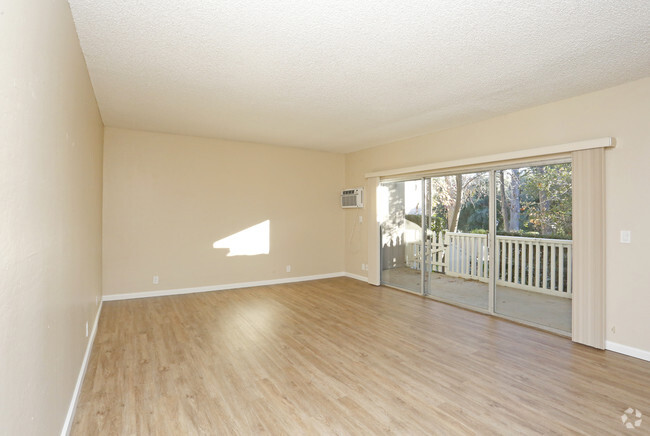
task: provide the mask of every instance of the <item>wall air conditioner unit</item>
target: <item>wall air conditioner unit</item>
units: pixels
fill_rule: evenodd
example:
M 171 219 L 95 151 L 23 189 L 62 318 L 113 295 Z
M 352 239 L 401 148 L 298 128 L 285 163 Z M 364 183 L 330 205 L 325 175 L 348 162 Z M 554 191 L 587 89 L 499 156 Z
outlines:
M 346 189 L 341 192 L 341 208 L 363 208 L 363 188 L 355 188 L 353 189 Z

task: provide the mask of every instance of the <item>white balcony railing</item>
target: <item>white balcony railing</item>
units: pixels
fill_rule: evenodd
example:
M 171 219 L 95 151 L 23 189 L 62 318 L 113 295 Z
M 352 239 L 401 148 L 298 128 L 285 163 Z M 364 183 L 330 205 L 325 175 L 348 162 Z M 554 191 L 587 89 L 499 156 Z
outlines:
M 571 284 L 572 268 L 572 241 L 551 239 L 504 236 L 496 236 L 496 285 L 505 286 L 570 298 L 572 294 Z M 489 277 L 488 235 L 464 233 L 440 232 L 429 236 L 427 255 L 431 271 L 462 278 L 487 282 Z M 405 258 L 407 266 L 421 271 L 422 255 L 421 242 L 405 243 Z

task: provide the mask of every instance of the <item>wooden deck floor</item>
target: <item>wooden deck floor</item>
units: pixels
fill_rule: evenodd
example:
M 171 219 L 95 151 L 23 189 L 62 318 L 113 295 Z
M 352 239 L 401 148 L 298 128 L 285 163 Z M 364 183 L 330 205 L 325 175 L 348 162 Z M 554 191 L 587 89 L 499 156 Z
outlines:
M 555 331 L 570 334 L 571 330 L 571 318 L 572 302 L 569 298 L 528 291 L 512 287 L 496 285 L 495 313 L 502 315 L 535 324 L 543 328 L 549 328 Z M 487 283 L 454 277 L 439 273 L 430 273 L 430 296 L 443 301 L 480 309 L 487 310 L 489 295 Z M 402 267 L 382 271 L 382 282 L 418 293 L 420 292 L 420 271 L 410 268 Z
M 650 363 L 611 352 L 601 351 L 572 343 L 566 338 L 385 287 L 374 287 L 345 277 L 318 281 L 246 289 L 105 303 L 72 430 L 72 435 L 311 434 L 626 434 L 620 415 L 630 406 L 650 415 Z M 650 418 L 634 434 L 650 431 Z

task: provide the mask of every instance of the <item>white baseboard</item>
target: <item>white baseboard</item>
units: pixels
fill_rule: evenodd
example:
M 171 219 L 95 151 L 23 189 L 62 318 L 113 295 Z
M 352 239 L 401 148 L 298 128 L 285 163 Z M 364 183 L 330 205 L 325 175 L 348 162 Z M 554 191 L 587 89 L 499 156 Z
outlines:
M 648 361 L 650 361 L 650 351 L 648 351 L 628 346 L 616 343 L 610 341 L 606 341 L 606 350 L 615 352 L 637 358 Z
M 102 302 L 100 302 L 93 325 L 92 330 L 90 333 L 86 349 L 79 373 L 73 394 L 66 417 L 61 433 L 61 436 L 68 436 L 71 429 L 72 422 L 76 408 L 85 375 L 89 361 L 100 317 L 102 306 Z
M 368 278 L 360 275 L 354 274 L 347 272 L 346 273 L 345 271 L 344 276 L 347 277 L 361 281 L 368 283 Z
M 330 278 L 348 276 L 346 272 L 337 272 L 333 273 L 277 279 L 245 282 L 197 287 L 139 292 L 133 293 L 109 294 L 102 297 L 102 301 L 109 301 L 133 299 L 187 294 L 194 293 L 217 291 L 261 286 L 290 283 Z

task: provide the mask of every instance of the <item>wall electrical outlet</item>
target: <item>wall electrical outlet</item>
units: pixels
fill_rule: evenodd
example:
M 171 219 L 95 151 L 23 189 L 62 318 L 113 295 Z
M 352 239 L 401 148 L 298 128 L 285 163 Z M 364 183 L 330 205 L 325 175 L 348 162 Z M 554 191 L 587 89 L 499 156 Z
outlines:
M 88 322 L 86 322 L 85 327 L 85 332 L 87 338 L 89 335 L 89 326 Z
M 99 297 L 97 296 L 95 297 L 96 303 L 97 306 L 99 303 Z
M 622 230 L 620 233 L 620 242 L 623 243 L 631 243 L 631 231 L 627 230 Z
M 286 268 L 286 272 L 291 272 L 291 265 L 287 265 Z
M 159 277 L 158 275 L 154 275 L 153 278 L 153 284 L 158 284 L 159 282 Z
M 360 215 L 359 218 L 359 223 L 363 223 L 363 216 Z

